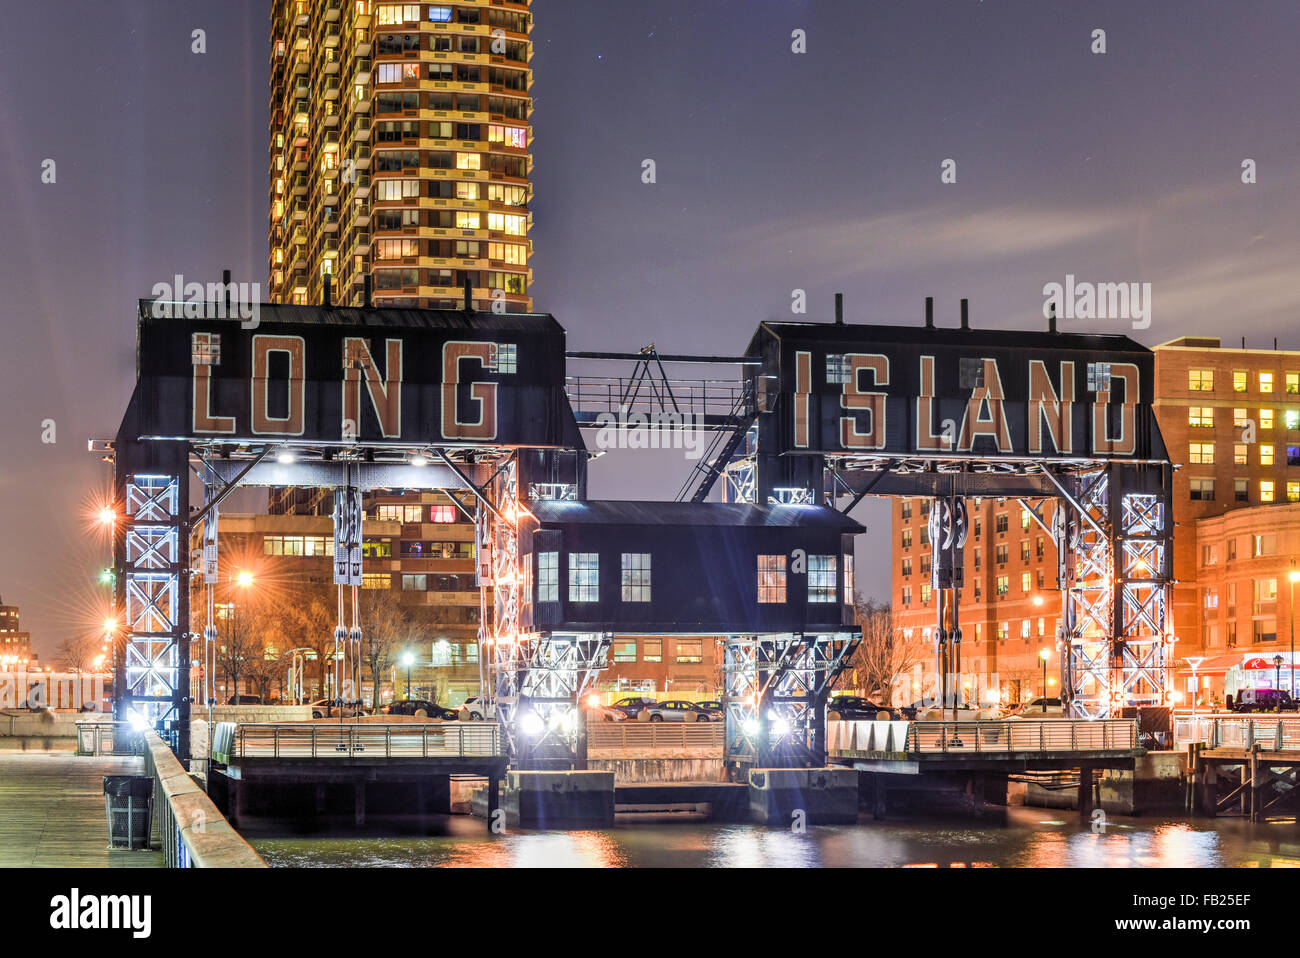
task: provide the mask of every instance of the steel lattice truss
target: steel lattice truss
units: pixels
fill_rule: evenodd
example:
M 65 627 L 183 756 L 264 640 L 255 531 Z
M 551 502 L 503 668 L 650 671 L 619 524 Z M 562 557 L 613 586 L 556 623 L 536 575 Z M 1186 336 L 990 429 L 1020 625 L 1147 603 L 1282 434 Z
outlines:
M 1063 686 L 1069 695 L 1071 713 L 1083 717 L 1104 719 L 1124 707 L 1167 706 L 1172 636 L 1168 633 L 1170 537 L 1166 500 L 1160 495 L 1125 491 L 1105 467 L 1072 479 L 1073 494 L 1057 513 L 1056 528 L 1063 591 L 1060 642 L 1063 666 Z
M 579 700 L 605 666 L 610 637 L 603 633 L 572 635 L 524 632 L 520 620 L 521 593 L 525 585 L 520 551 L 518 521 L 525 508 L 520 504 L 517 461 L 512 455 L 497 470 L 484 491 L 491 508 L 481 500 L 477 515 L 481 601 L 480 647 L 488 650 L 485 694 L 494 710 L 512 759 L 525 766 L 531 758 L 576 758 L 579 732 Z M 488 614 L 488 588 L 492 589 L 492 608 Z
M 172 476 L 132 475 L 125 484 L 125 520 L 119 616 L 124 631 L 120 642 L 114 642 L 116 672 L 125 685 L 116 695 L 130 695 L 142 717 L 151 722 L 170 717 L 186 690 L 178 689 L 181 628 L 179 617 L 182 565 L 178 480 Z
M 767 634 L 752 636 L 732 636 L 727 639 L 723 658 L 727 715 L 727 760 L 769 768 L 778 752 L 817 763 L 825 763 L 824 714 L 826 700 L 835 678 L 842 672 L 860 639 L 856 634 L 836 633 L 819 635 Z

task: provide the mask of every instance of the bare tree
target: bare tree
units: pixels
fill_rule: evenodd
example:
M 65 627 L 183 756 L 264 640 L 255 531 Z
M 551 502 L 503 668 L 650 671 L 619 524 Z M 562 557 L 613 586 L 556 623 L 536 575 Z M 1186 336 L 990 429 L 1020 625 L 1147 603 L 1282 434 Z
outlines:
M 400 649 L 411 641 L 413 631 L 410 619 L 400 606 L 398 594 L 389 589 L 379 590 L 362 590 L 360 615 L 363 632 L 361 655 L 363 663 L 370 673 L 372 689 L 371 707 L 379 707 L 380 676 L 395 665 Z
M 84 635 L 66 639 L 59 645 L 58 652 L 60 664 L 64 670 L 72 672 L 86 672 L 93 671 L 95 659 L 103 653 L 101 649 L 103 638 L 92 635 Z
M 214 653 L 217 668 L 224 672 L 229 699 L 237 705 L 241 678 L 246 678 L 253 672 L 256 660 L 262 657 L 264 645 L 258 625 L 258 616 L 250 601 L 232 603 L 222 610 L 226 613 L 216 618 L 217 634 Z
M 862 631 L 862 639 L 837 683 L 841 686 L 855 680 L 864 695 L 884 705 L 891 704 L 894 690 L 900 679 L 912 669 L 915 664 L 924 660 L 925 651 L 923 642 L 908 639 L 897 626 L 891 604 L 873 599 L 864 599 L 860 594 L 855 597 L 855 614 Z

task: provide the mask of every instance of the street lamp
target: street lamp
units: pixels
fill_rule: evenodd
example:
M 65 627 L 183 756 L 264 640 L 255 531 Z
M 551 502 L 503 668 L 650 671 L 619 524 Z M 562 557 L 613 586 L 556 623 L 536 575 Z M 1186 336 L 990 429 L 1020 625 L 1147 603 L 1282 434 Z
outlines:
M 1043 648 L 1039 654 L 1041 662 L 1042 672 L 1042 693 L 1043 699 L 1041 711 L 1045 714 L 1046 710 L 1047 688 L 1047 676 L 1046 672 L 1048 660 L 1050 656 L 1050 652 L 1047 648 Z
M 402 662 L 406 668 L 407 677 L 406 684 L 406 698 L 409 702 L 411 698 L 411 669 L 414 662 L 414 655 L 409 652 L 405 652 L 402 658 Z
M 1280 667 L 1284 658 L 1280 654 L 1276 654 L 1273 659 L 1275 666 L 1275 684 L 1274 688 L 1280 691 Z

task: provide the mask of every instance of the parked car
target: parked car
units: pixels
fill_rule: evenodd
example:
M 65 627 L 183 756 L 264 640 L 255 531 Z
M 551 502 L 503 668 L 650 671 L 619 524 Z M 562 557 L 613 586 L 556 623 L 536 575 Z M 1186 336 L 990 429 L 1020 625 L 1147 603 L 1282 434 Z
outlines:
M 232 694 L 228 699 L 226 705 L 258 705 L 262 704 L 262 700 L 260 696 L 251 694 L 241 694 L 237 696 Z
M 616 708 L 608 706 L 602 706 L 594 710 L 596 715 L 603 721 L 627 721 L 628 717 L 626 713 Z
M 876 704 L 865 698 L 857 696 L 837 696 L 828 703 L 828 719 L 833 720 L 857 721 L 866 720 L 877 720 L 883 712 L 891 721 L 900 718 L 897 710 Z
M 316 719 L 323 718 L 339 717 L 340 710 L 333 698 L 323 698 L 307 703 L 312 710 L 312 718 Z M 341 711 L 342 717 L 350 718 L 362 714 L 373 714 L 372 710 L 351 705 L 344 705 Z
M 1012 713 L 1012 717 L 1029 718 L 1048 716 L 1055 716 L 1060 717 L 1064 715 L 1064 709 L 1060 697 L 1040 697 L 1023 704 L 1018 711 Z
M 1242 713 L 1263 712 L 1297 711 L 1297 704 L 1288 691 L 1275 689 L 1245 689 L 1232 699 L 1229 709 L 1234 712 Z
M 427 700 L 410 699 L 391 703 L 386 710 L 388 715 L 401 715 L 437 719 L 447 721 L 456 721 L 459 717 L 459 711 L 447 708 Z
M 643 708 L 638 718 L 655 722 L 671 721 L 680 722 L 708 722 L 714 720 L 708 710 L 701 708 L 693 702 L 682 700 L 670 700 L 650 704 Z
M 613 703 L 610 707 L 623 712 L 627 718 L 637 718 L 641 710 L 656 703 L 651 699 L 640 696 L 633 696 L 623 698 Z
M 475 721 L 490 720 L 494 718 L 494 707 L 485 703 L 481 696 L 471 696 L 462 703 L 461 709 L 468 713 L 469 719 Z
M 721 702 L 717 701 L 701 701 L 694 704 L 708 712 L 712 721 L 725 721 L 725 710 Z

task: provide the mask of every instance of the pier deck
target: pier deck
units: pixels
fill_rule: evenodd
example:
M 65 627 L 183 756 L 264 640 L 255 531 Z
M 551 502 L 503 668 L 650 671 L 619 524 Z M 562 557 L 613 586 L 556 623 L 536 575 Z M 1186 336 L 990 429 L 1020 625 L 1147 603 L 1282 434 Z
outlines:
M 102 779 L 106 775 L 146 775 L 141 757 L 82 757 L 67 751 L 0 751 L 0 867 L 163 867 L 162 851 L 109 850 Z

